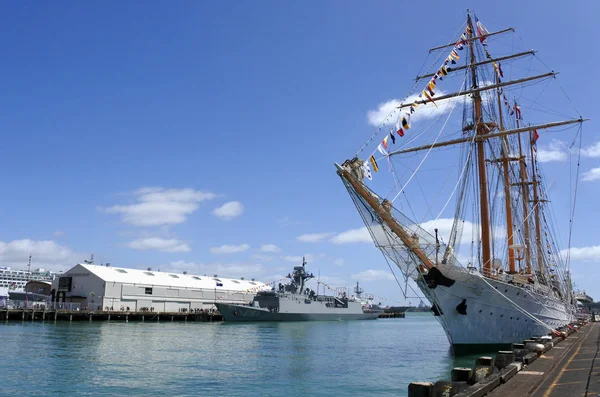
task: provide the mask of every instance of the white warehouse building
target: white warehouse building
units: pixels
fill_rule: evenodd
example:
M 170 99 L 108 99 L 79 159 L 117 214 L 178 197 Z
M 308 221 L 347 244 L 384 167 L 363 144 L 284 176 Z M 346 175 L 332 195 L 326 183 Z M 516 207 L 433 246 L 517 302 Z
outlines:
M 254 280 L 232 279 L 213 276 L 201 276 L 157 271 L 123 268 L 83 263 L 75 266 L 62 274 L 53 281 L 51 295 L 53 301 L 80 303 L 82 309 L 86 307 L 90 310 L 119 310 L 165 312 L 192 311 L 196 309 L 213 309 L 215 301 L 231 303 L 250 303 L 258 290 L 271 289 L 269 285 Z

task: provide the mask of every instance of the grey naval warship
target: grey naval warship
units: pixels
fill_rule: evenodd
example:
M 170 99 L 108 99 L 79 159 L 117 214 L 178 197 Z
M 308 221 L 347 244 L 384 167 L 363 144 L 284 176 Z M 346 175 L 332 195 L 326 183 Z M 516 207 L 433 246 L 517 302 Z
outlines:
M 379 314 L 363 310 L 363 304 L 358 300 L 350 299 L 345 292 L 337 296 L 317 295 L 315 291 L 305 287 L 306 280 L 314 278 L 313 273 L 307 273 L 305 269 L 306 262 L 303 257 L 303 265 L 294 267 L 293 273 L 287 276 L 291 279 L 289 284 L 279 284 L 277 289 L 259 291 L 249 305 L 229 304 L 216 302 L 215 304 L 226 322 L 275 321 L 333 321 L 356 320 L 376 319 Z

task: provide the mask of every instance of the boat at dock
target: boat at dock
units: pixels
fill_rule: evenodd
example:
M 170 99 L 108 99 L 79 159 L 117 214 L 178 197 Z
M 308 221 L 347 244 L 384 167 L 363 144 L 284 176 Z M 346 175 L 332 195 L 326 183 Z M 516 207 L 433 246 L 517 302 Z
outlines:
M 345 291 L 336 296 L 320 295 L 305 286 L 306 282 L 314 277 L 312 273 L 307 273 L 305 267 L 306 263 L 303 257 L 302 265 L 294 267 L 293 272 L 289 276 L 290 280 L 289 284 L 279 284 L 277 289 L 258 291 L 250 305 L 230 304 L 218 302 L 214 303 L 226 322 L 277 321 L 333 321 L 378 319 L 378 312 L 373 312 L 366 309 L 360 300 L 352 299 Z
M 436 59 L 430 69 L 417 77 L 416 87 L 424 87 L 411 92 L 402 100 L 388 103 L 377 129 L 354 157 L 334 166 L 373 240 L 388 262 L 399 268 L 404 278 L 403 292 L 408 298 L 408 287 L 416 285 L 432 305 L 432 311 L 442 326 L 455 353 L 490 349 L 526 339 L 534 335 L 545 335 L 576 320 L 576 302 L 571 281 L 569 258 L 557 244 L 559 227 L 552 211 L 548 194 L 549 184 L 543 174 L 537 146 L 542 131 L 560 126 L 564 135 L 570 126 L 580 129 L 584 120 L 579 116 L 562 121 L 538 121 L 551 113 L 555 99 L 550 97 L 561 90 L 545 90 L 557 73 L 553 71 L 533 76 L 527 73 L 533 67 L 525 68 L 512 64 L 535 56 L 535 50 L 495 55 L 511 46 L 493 48 L 512 28 L 490 33 L 471 11 L 467 11 L 466 19 L 460 31 L 447 44 L 429 50 Z M 565 172 L 552 175 L 553 179 L 569 179 Z M 573 140 L 581 139 L 581 130 L 574 130 Z M 553 114 L 565 114 L 563 107 Z M 572 148 L 581 147 L 573 141 Z

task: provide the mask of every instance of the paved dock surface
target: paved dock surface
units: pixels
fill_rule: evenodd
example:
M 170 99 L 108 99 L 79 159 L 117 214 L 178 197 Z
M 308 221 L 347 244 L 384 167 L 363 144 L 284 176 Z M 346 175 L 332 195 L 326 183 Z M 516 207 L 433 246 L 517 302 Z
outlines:
M 598 356 L 600 344 L 600 323 L 590 323 L 582 328 L 580 332 L 576 332 L 541 356 L 534 362 L 523 369 L 506 383 L 493 390 L 488 396 L 493 397 L 505 396 L 558 397 L 600 396 L 600 363 Z
M 532 397 L 552 397 L 567 396 L 571 397 L 586 396 L 600 396 L 600 364 L 598 356 L 600 345 L 600 323 L 592 323 L 583 328 L 577 341 L 572 345 L 571 349 L 558 360 L 557 364 L 541 384 L 539 388 L 533 392 Z M 562 344 L 555 346 L 559 348 Z

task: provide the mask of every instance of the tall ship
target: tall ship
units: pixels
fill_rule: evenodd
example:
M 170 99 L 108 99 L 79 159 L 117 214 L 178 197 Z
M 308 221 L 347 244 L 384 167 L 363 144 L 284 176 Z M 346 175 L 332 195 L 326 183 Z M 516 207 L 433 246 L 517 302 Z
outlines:
M 291 281 L 287 284 L 279 283 L 278 287 L 271 290 L 264 290 L 258 291 L 250 305 L 229 304 L 217 302 L 215 303 L 225 322 L 273 321 L 334 321 L 374 319 L 378 318 L 378 313 L 365 309 L 360 300 L 353 299 L 344 291 L 337 296 L 320 295 L 313 290 L 306 287 L 306 282 L 314 277 L 312 273 L 307 273 L 305 267 L 306 263 L 303 257 L 302 266 L 295 266 L 292 273 L 287 276 Z
M 415 86 L 404 99 L 387 102 L 369 116 L 377 118 L 377 129 L 354 157 L 336 165 L 336 170 L 374 242 L 392 269 L 398 268 L 404 278 L 402 288 L 406 297 L 415 284 L 430 302 L 435 316 L 442 326 L 455 353 L 496 348 L 537 335 L 545 335 L 574 320 L 576 307 L 567 259 L 556 243 L 558 226 L 548 196 L 549 186 L 559 178 L 579 180 L 568 166 L 553 174 L 549 182 L 544 178 L 537 142 L 558 126 L 562 137 L 580 138 L 583 119 L 579 116 L 557 121 L 547 120 L 550 114 L 563 115 L 572 109 L 569 99 L 556 99 L 565 92 L 552 85 L 557 72 L 531 73 L 538 69 L 536 52 L 532 50 L 515 51 L 512 27 L 490 33 L 472 11 L 467 11 L 466 19 L 449 44 L 432 48 L 427 56 L 433 58 L 431 66 L 417 77 Z

